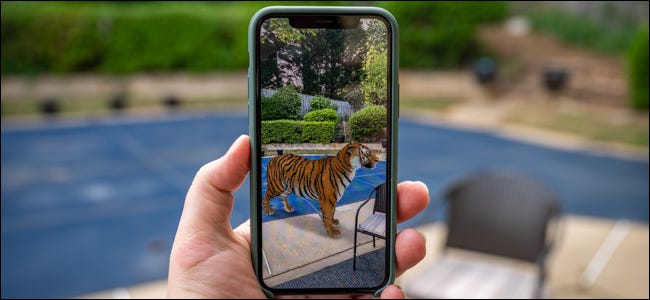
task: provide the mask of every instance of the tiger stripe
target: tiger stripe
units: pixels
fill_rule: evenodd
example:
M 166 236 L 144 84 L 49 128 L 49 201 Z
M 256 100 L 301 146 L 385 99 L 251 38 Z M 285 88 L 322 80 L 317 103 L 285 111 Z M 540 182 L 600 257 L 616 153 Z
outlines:
M 325 228 L 331 237 L 336 237 L 340 236 L 340 231 L 332 226 L 338 225 L 338 220 L 334 219 L 335 206 L 344 194 L 345 190 L 353 180 L 357 169 L 361 167 L 372 168 L 376 165 L 378 158 L 369 148 L 359 142 L 352 142 L 343 147 L 335 156 L 328 156 L 314 161 L 295 154 L 284 154 L 272 158 L 267 165 L 267 190 L 262 201 L 264 214 L 271 215 L 275 212 L 270 203 L 270 199 L 281 196 L 285 211 L 291 214 L 295 209 L 288 203 L 288 195 L 292 193 L 307 199 L 318 200 L 322 214 Z

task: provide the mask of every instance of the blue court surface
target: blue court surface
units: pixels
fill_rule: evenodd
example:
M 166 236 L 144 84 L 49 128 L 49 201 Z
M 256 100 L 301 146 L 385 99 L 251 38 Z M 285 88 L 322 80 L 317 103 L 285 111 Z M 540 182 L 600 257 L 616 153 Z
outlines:
M 107 120 L 69 122 L 52 120 L 31 124 L 2 124 L 1 141 L 1 211 L 2 221 L 1 298 L 50 298 L 73 297 L 93 292 L 166 278 L 170 251 L 186 192 L 197 170 L 204 164 L 221 156 L 238 136 L 248 132 L 247 117 L 244 112 L 161 116 L 149 119 L 118 117 Z M 399 180 L 420 180 L 428 185 L 432 201 L 427 210 L 399 227 L 412 226 L 441 220 L 440 193 L 449 183 L 466 174 L 485 168 L 504 168 L 522 172 L 540 180 L 558 194 L 565 213 L 648 222 L 648 162 L 577 151 L 565 151 L 515 141 L 487 132 L 454 129 L 403 118 L 399 123 Z M 237 225 L 249 217 L 248 179 L 237 193 L 230 223 Z
M 386 161 L 379 161 L 373 169 L 359 168 L 356 172 L 354 179 L 346 189 L 341 199 L 337 202 L 337 206 L 340 206 L 368 199 L 373 188 L 386 180 Z M 291 213 L 284 212 L 283 204 L 279 196 L 270 200 L 271 205 L 276 212 L 272 215 L 268 215 L 262 214 L 262 221 L 264 222 L 307 214 L 318 213 L 320 210 L 319 204 L 317 200 L 312 200 L 300 197 L 293 194 L 288 195 L 288 203 L 293 206 L 295 210 Z M 261 176 L 262 180 L 262 199 L 260 199 L 259 206 L 262 211 L 262 200 L 267 188 L 266 173 L 266 167 L 272 157 L 264 157 L 262 160 L 262 172 Z M 324 157 L 323 155 L 301 155 L 308 159 L 318 159 Z

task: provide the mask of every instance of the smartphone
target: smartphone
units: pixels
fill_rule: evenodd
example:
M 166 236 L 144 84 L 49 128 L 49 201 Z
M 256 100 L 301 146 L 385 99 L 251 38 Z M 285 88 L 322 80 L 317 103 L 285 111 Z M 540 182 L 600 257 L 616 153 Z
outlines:
M 394 17 L 384 9 L 369 7 L 267 7 L 257 12 L 251 20 L 249 28 L 249 127 L 251 142 L 251 236 L 253 262 L 257 277 L 267 296 L 282 294 L 353 294 L 368 293 L 377 295 L 394 280 L 394 242 L 396 231 L 395 207 L 397 166 L 398 70 L 398 28 Z

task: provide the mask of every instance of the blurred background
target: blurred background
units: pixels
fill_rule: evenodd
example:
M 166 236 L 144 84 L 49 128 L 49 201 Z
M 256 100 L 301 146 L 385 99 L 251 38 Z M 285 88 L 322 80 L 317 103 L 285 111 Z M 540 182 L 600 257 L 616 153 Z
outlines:
M 79 297 L 164 298 L 170 250 L 187 188 L 200 166 L 222 155 L 239 134 L 247 134 L 247 34 L 249 18 L 259 9 L 271 5 L 296 5 L 288 2 L 1 2 L 1 112 L 2 298 Z M 399 228 L 414 227 L 427 235 L 428 258 L 398 280 L 411 297 L 431 297 L 416 287 L 425 285 L 443 248 L 450 244 L 446 237 L 449 219 L 445 192 L 460 179 L 486 169 L 498 169 L 532 178 L 549 189 L 559 203 L 560 213 L 552 233 L 542 235 L 554 242 L 545 259 L 544 298 L 648 298 L 648 80 L 648 2 L 617 1 L 437 2 L 345 1 L 337 2 L 309 2 L 305 5 L 367 5 L 387 8 L 396 18 L 400 27 L 400 75 L 399 180 L 421 180 L 429 186 L 431 203 L 426 210 Z M 230 222 L 235 225 L 249 218 L 248 183 L 236 195 L 237 202 Z M 522 207 L 506 206 L 506 215 L 518 215 Z

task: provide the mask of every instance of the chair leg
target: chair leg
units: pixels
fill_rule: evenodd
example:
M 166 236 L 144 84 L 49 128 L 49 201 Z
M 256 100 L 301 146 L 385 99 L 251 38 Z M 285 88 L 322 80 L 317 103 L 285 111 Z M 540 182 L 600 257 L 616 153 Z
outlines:
M 357 238 L 357 230 L 355 230 L 354 235 L 353 258 L 353 271 L 356 270 L 356 256 Z
M 375 236 L 373 236 L 373 248 L 375 248 Z

